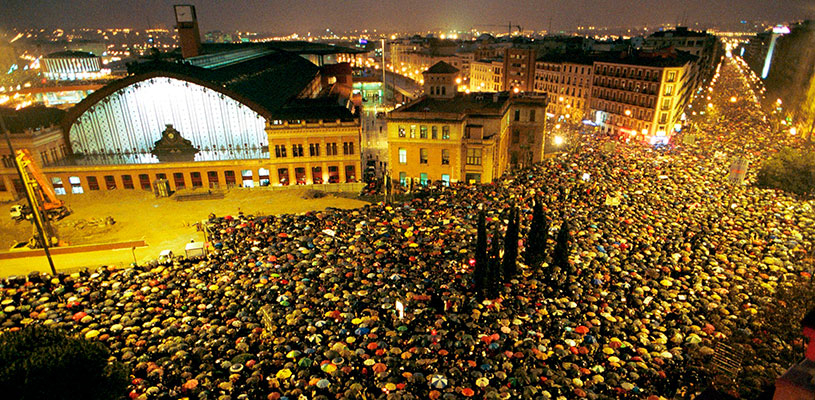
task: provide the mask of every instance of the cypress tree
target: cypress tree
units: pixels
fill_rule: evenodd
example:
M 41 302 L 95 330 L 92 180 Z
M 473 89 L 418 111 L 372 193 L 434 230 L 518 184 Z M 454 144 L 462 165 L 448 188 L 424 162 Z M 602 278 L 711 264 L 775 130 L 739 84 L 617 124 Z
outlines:
M 553 264 L 561 268 L 561 270 L 567 270 L 568 266 L 568 258 L 570 251 L 569 244 L 570 240 L 569 225 L 568 221 L 564 220 L 559 230 L 555 247 L 553 251 Z
M 548 233 L 549 227 L 547 219 L 544 212 L 542 202 L 536 196 L 533 208 L 533 218 L 527 238 L 527 244 L 524 256 L 526 263 L 531 267 L 537 267 L 541 265 L 545 259 L 547 247 Z
M 491 297 L 497 296 L 498 288 L 502 284 L 501 267 L 501 261 L 500 252 L 501 250 L 499 225 L 497 223 L 492 238 L 492 246 L 490 251 L 487 278 L 487 287 Z
M 488 265 L 489 261 L 487 253 L 487 236 L 484 210 L 479 213 L 477 225 L 477 238 L 475 252 L 475 264 L 473 274 L 473 278 L 476 291 L 479 295 L 483 294 L 484 283 L 487 273 Z
M 502 262 L 503 268 L 504 279 L 509 280 L 517 273 L 518 240 L 519 232 L 519 216 L 517 208 L 513 207 L 510 213 L 509 222 L 505 236 L 505 249 Z

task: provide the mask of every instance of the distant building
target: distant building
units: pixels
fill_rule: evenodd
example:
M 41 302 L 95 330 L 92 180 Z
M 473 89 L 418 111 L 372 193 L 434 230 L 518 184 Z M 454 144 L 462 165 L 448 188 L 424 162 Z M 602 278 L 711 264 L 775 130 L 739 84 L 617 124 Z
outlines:
M 504 64 L 502 59 L 481 59 L 472 62 L 470 65 L 469 82 L 469 89 L 473 92 L 498 92 L 502 91 L 503 85 L 503 70 Z
M 696 58 L 685 53 L 656 52 L 634 55 L 623 54 L 617 57 L 610 57 L 593 62 L 593 80 L 589 118 L 605 132 L 636 140 L 667 140 L 676 125 L 681 123 L 681 116 L 685 107 L 691 99 L 694 89 L 690 80 L 693 63 Z
M 555 54 L 540 57 L 536 60 L 535 81 L 534 92 L 547 94 L 550 100 L 548 109 L 548 113 L 570 119 L 577 119 L 582 118 L 588 113 L 590 102 L 593 71 L 593 59 L 583 55 L 559 55 Z
M 70 156 L 70 152 L 65 142 L 63 132 L 59 124 L 65 113 L 61 110 L 39 106 L 32 106 L 17 110 L 10 108 L 0 108 L 0 113 L 10 134 L 12 146 L 16 149 L 28 149 L 35 161 L 41 165 L 58 162 Z M 0 200 L 8 200 L 15 197 L 15 193 L 22 193 L 23 187 L 14 169 L 14 157 L 6 146 L 2 145 L 0 149 L 0 158 L 2 162 L 2 169 L 0 173 Z
M 63 51 L 61 52 L 52 53 L 42 58 L 42 65 L 43 73 L 47 79 L 59 81 L 74 80 L 90 80 L 103 78 L 109 75 L 110 71 L 102 68 L 102 61 L 100 57 L 88 52 L 74 51 Z
M 536 53 L 535 49 L 521 48 L 509 48 L 504 51 L 503 57 L 504 65 L 503 90 L 508 91 L 518 90 L 524 92 L 532 92 L 534 88 L 535 68 Z
M 424 185 L 434 181 L 453 182 L 489 182 L 498 177 L 511 167 L 529 165 L 542 159 L 545 149 L 544 131 L 546 102 L 545 96 L 523 95 L 513 96 L 509 93 L 456 93 L 450 97 L 449 92 L 455 89 L 454 81 L 457 71 L 441 63 L 429 69 L 425 79 L 425 96 L 389 113 L 387 128 L 388 132 L 389 164 L 393 178 L 398 180 L 403 185 L 414 183 Z

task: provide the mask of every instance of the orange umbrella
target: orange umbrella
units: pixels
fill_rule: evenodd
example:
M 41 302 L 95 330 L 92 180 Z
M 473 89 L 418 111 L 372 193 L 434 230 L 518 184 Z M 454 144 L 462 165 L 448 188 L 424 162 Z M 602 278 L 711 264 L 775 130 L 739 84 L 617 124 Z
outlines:
M 379 373 L 381 373 L 387 370 L 387 366 L 385 364 L 381 363 L 375 363 L 372 368 L 374 372 Z
M 432 400 L 437 400 L 441 395 L 440 391 L 434 390 L 429 393 L 429 398 Z
M 473 390 L 469 388 L 466 388 L 462 390 L 462 395 L 464 395 L 466 397 L 471 397 L 474 395 L 474 391 Z
M 372 342 L 368 344 L 367 347 L 369 350 L 373 350 L 377 349 L 378 346 L 376 342 Z
M 589 332 L 589 329 L 585 326 L 582 325 L 575 328 L 575 332 L 579 333 L 580 334 L 585 334 Z

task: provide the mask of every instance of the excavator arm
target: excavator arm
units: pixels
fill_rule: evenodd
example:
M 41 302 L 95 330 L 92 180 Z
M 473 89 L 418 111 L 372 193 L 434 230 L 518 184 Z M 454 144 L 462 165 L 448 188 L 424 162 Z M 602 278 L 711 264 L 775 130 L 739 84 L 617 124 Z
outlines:
M 16 154 L 17 161 L 23 171 L 24 184 L 29 185 L 34 182 L 41 189 L 35 192 L 39 198 L 38 201 L 44 211 L 56 210 L 64 207 L 64 203 L 61 199 L 57 198 L 54 189 L 40 169 L 37 166 L 28 149 L 17 149 Z

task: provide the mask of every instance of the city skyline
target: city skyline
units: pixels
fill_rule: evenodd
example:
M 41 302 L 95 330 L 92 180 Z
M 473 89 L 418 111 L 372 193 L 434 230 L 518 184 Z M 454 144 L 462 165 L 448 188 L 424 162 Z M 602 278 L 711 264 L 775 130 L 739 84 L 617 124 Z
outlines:
M 0 28 L 40 28 L 123 27 L 139 29 L 160 27 L 170 29 L 175 25 L 171 5 L 185 3 L 195 4 L 202 31 L 217 30 L 245 30 L 276 33 L 307 32 L 318 34 L 325 29 L 344 31 L 359 29 L 398 31 L 449 30 L 466 31 L 474 28 L 489 31 L 502 31 L 509 22 L 526 30 L 569 30 L 579 26 L 631 27 L 675 23 L 704 27 L 720 24 L 735 24 L 741 21 L 787 21 L 811 18 L 815 13 L 815 5 L 805 0 L 787 0 L 784 7 L 778 7 L 769 0 L 741 0 L 737 8 L 725 2 L 708 2 L 700 0 L 690 0 L 677 7 L 668 0 L 650 0 L 650 7 L 642 7 L 637 2 L 625 0 L 579 0 L 567 2 L 520 0 L 501 2 L 489 2 L 485 0 L 461 1 L 441 0 L 428 5 L 416 0 L 392 1 L 357 0 L 342 2 L 330 2 L 307 0 L 239 1 L 237 6 L 224 7 L 223 3 L 212 0 L 185 1 L 181 0 L 149 0 L 134 2 L 120 0 L 58 1 L 35 1 L 12 0 L 7 2 L 0 18 Z

